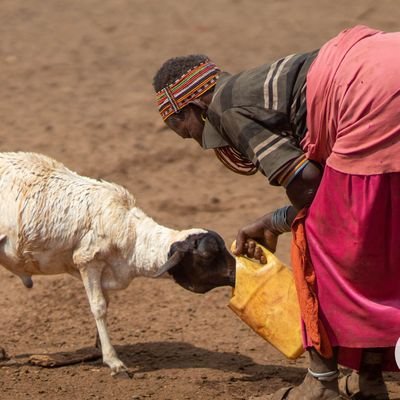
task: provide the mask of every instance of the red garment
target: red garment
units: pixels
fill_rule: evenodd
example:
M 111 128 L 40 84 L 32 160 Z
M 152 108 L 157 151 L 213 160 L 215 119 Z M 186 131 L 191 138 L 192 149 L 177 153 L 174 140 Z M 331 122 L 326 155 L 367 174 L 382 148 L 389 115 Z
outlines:
M 320 50 L 307 75 L 307 122 L 308 132 L 301 144 L 308 158 L 330 166 L 336 170 L 352 174 L 368 175 L 400 171 L 399 143 L 400 139 L 400 119 L 399 115 L 400 105 L 400 32 L 387 33 L 362 26 L 357 26 L 344 31 L 324 45 Z
M 318 302 L 319 317 L 332 345 L 339 347 L 339 363 L 355 369 L 359 367 L 361 348 L 388 347 L 385 370 L 398 370 L 394 358 L 394 347 L 400 335 L 400 173 L 394 173 L 366 176 L 345 174 L 326 167 L 320 186 L 306 217 L 305 230 L 312 273 L 309 265 L 306 277 L 315 273 L 315 281 L 313 285 Z M 306 346 L 315 346 L 315 333 L 309 330 L 306 321 Z

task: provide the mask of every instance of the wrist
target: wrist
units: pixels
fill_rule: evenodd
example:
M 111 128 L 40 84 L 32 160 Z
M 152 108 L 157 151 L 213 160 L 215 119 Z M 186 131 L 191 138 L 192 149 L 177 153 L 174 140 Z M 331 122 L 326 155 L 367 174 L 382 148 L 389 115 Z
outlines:
M 289 221 L 293 218 L 289 218 L 289 213 L 292 206 L 287 206 L 280 208 L 273 212 L 270 219 L 271 230 L 274 234 L 278 235 L 286 232 L 290 232 L 291 230 L 291 221 Z

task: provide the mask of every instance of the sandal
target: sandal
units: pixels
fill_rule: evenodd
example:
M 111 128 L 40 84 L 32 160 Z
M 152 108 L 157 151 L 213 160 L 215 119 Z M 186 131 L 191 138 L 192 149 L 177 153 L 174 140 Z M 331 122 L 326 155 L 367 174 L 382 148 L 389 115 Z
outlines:
M 295 390 L 295 386 L 289 386 L 291 387 L 287 387 L 279 389 L 279 390 L 272 394 L 264 396 L 253 396 L 248 400 L 287 400 L 290 393 L 294 388 Z M 340 395 L 336 397 L 331 400 L 341 400 L 345 399 Z
M 349 389 L 348 381 L 352 374 L 349 374 L 339 378 L 339 390 L 341 397 L 345 399 L 356 400 L 389 400 L 388 392 L 384 392 L 371 395 L 366 395 L 362 394 L 360 390 L 353 392 Z
M 322 391 L 328 390 L 327 395 L 331 390 L 331 395 L 330 400 L 340 400 L 344 398 L 339 394 L 336 395 L 337 391 L 337 379 L 339 374 L 338 370 L 323 372 L 315 372 L 308 368 L 308 372 L 301 386 L 306 385 L 301 388 L 298 393 L 293 393 L 296 398 L 300 400 L 307 400 L 303 398 L 309 393 L 314 399 L 321 395 Z M 289 387 L 281 388 L 273 394 L 262 396 L 253 396 L 248 400 L 288 400 L 292 390 L 297 388 L 297 386 L 291 386 Z M 320 381 L 321 385 L 319 388 L 312 385 L 307 389 L 310 381 Z M 331 383 L 333 383 L 333 387 L 329 387 Z

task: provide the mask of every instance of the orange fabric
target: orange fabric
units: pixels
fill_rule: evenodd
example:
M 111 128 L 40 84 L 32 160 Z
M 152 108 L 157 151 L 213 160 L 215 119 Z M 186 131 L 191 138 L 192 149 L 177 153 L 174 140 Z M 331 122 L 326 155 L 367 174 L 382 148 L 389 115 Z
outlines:
M 319 309 L 318 301 L 315 289 L 316 279 L 314 269 L 310 257 L 307 245 L 305 230 L 305 221 L 307 213 L 307 209 L 303 209 L 298 214 L 292 225 L 292 235 L 291 258 L 292 266 L 302 318 L 308 336 L 311 340 L 315 349 L 325 358 L 331 358 L 333 354 L 332 348 L 325 328 L 322 322 L 319 318 L 318 307 Z

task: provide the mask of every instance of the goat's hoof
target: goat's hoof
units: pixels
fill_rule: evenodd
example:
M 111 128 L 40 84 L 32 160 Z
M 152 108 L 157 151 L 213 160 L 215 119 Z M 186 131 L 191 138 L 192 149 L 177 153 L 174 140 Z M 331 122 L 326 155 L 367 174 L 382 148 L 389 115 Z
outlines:
M 125 379 L 132 379 L 133 375 L 133 374 L 123 363 L 121 367 L 120 365 L 119 367 L 112 370 L 111 375 L 114 377 Z
M 133 373 L 131 371 L 127 370 L 123 370 L 123 371 L 116 372 L 112 372 L 111 375 L 116 378 L 121 379 L 132 379 L 133 377 Z
M 112 362 L 112 365 L 111 365 L 107 363 L 111 368 L 111 375 L 116 377 L 127 378 L 131 378 L 129 370 L 121 360 L 117 360 Z

